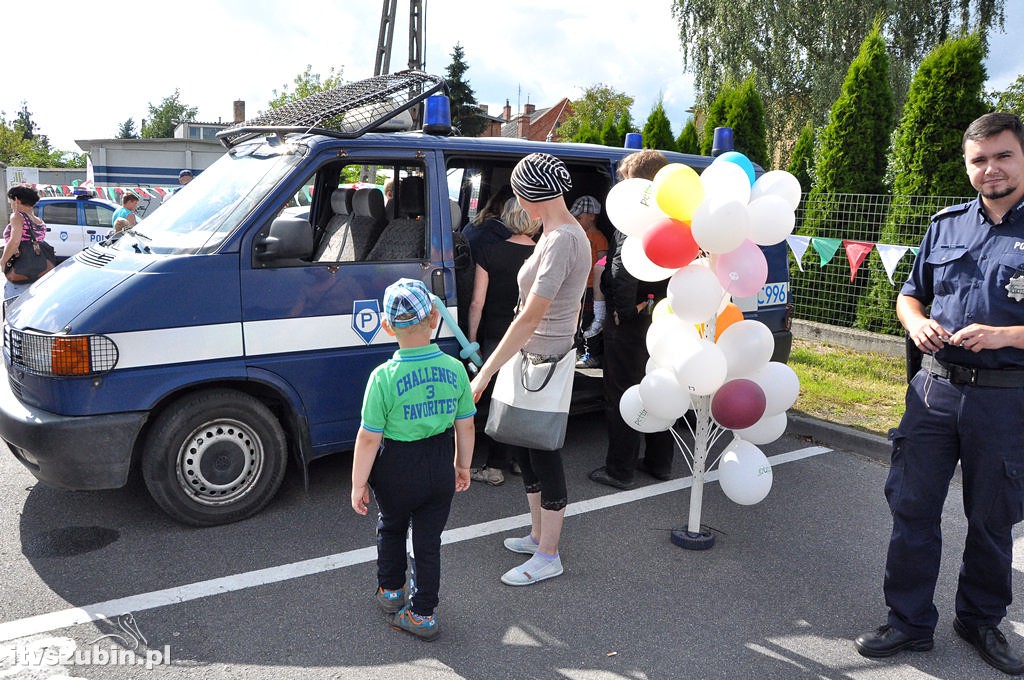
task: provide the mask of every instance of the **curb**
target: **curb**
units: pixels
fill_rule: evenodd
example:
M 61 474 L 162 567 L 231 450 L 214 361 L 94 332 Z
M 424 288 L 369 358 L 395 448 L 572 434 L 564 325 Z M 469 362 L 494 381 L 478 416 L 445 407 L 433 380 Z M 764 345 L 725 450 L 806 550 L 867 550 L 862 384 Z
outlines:
M 804 415 L 790 412 L 788 416 L 788 423 L 786 434 L 799 438 L 805 438 L 837 450 L 842 450 L 860 454 L 887 464 L 891 458 L 891 445 L 886 437 Z

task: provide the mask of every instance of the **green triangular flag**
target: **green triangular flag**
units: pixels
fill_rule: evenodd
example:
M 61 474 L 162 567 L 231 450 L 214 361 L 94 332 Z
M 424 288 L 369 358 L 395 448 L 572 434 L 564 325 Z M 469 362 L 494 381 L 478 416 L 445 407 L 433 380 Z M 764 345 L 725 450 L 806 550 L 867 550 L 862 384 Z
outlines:
M 842 243 L 842 239 L 826 238 L 820 238 L 816 237 L 811 240 L 812 246 L 819 255 L 822 267 L 828 264 L 834 257 Z

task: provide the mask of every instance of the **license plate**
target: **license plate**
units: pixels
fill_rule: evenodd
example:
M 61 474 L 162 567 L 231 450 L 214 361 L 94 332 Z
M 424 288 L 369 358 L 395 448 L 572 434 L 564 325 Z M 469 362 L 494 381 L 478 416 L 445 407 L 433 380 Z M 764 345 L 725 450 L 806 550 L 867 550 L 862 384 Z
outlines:
M 743 298 L 734 298 L 733 302 L 738 305 L 741 311 L 746 312 L 753 312 L 762 307 L 780 305 L 785 305 L 788 301 L 788 282 L 766 283 L 760 290 L 757 295 Z

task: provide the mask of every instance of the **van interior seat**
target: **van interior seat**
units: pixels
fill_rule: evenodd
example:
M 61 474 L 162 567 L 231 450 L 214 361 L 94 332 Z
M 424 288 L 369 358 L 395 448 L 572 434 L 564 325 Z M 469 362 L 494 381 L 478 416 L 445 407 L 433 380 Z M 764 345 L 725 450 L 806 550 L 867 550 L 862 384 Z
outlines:
M 352 201 L 352 214 L 348 222 L 348 227 L 351 233 L 352 259 L 342 261 L 364 261 L 386 223 L 383 194 L 377 188 L 364 188 L 355 190 Z
M 425 248 L 425 221 L 423 217 L 425 212 L 424 179 L 418 176 L 411 176 L 401 180 L 398 187 L 398 202 L 397 217 L 388 223 L 366 258 L 373 261 L 423 259 Z
M 355 261 L 355 249 L 352 239 L 351 228 L 349 223 L 353 212 L 353 198 L 356 190 L 352 188 L 338 188 L 333 191 L 331 197 L 331 205 L 333 214 L 326 226 L 314 258 L 315 261 Z

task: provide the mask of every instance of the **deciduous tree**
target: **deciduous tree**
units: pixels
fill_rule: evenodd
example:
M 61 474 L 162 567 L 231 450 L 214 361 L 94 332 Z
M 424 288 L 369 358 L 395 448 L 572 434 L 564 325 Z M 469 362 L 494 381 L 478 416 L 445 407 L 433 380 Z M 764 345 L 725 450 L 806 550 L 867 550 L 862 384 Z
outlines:
M 166 97 L 155 107 L 151 102 L 148 106 L 149 118 L 142 123 L 141 138 L 171 138 L 178 123 L 185 121 L 194 121 L 197 114 L 197 108 L 188 106 L 180 101 L 180 90 L 176 89 L 173 95 Z
M 558 138 L 564 140 L 582 141 L 578 133 L 582 128 L 596 131 L 598 144 L 600 140 L 600 131 L 609 115 L 616 120 L 621 120 L 621 116 L 628 113 L 634 102 L 633 98 L 602 83 L 598 83 L 586 88 L 582 97 L 572 102 L 572 112 L 557 129 Z

